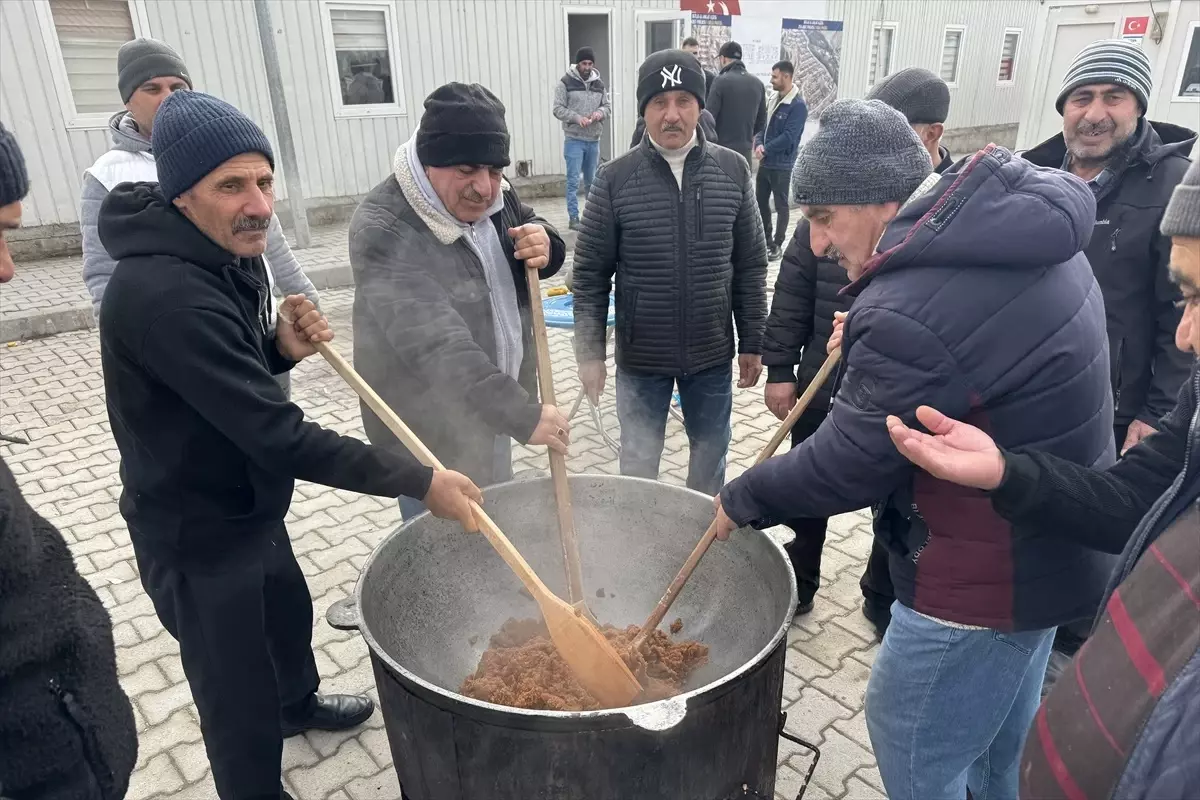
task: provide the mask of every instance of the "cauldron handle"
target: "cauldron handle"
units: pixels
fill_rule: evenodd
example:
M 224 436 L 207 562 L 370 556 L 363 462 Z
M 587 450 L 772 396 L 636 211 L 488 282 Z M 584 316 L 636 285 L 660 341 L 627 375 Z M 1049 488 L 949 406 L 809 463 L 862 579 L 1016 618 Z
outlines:
M 359 630 L 361 624 L 358 606 L 354 597 L 347 597 L 334 603 L 327 609 L 326 620 L 329 625 L 338 630 Z
M 821 755 L 819 747 L 804 740 L 786 731 L 787 712 L 781 712 L 779 731 L 779 736 L 812 752 L 814 756 L 796 796 L 796 800 L 802 800 L 806 790 L 814 774 Z

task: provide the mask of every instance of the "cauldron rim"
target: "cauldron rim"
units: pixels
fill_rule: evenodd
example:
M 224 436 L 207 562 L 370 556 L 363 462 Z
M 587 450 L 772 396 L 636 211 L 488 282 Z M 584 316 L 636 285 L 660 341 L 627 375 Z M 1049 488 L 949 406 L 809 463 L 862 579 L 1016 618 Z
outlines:
M 639 705 L 589 711 L 561 711 L 520 708 L 478 700 L 444 688 L 421 677 L 402 665 L 381 647 L 361 613 L 364 585 L 375 561 L 392 539 L 403 534 L 409 525 L 425 516 L 421 514 L 397 527 L 374 548 L 361 570 L 352 595 L 358 617 L 356 626 L 370 652 L 396 679 L 410 683 L 446 702 L 470 709 L 476 709 L 488 715 L 500 714 L 532 721 L 538 719 L 568 720 L 596 722 L 623 717 L 637 725 L 646 727 L 638 718 L 653 717 L 657 713 L 670 715 L 672 707 L 689 708 L 694 699 L 717 693 L 767 659 L 786 636 L 792 622 L 792 612 L 798 600 L 794 571 L 782 545 L 767 533 L 746 527 L 738 529 L 732 536 L 764 536 L 770 549 L 785 568 L 789 577 L 790 599 L 784 616 L 770 640 L 753 656 L 734 670 L 709 683 L 667 699 Z M 571 479 L 596 478 L 653 485 L 693 494 L 711 503 L 710 497 L 698 491 L 649 479 L 600 473 L 573 473 Z M 529 482 L 550 482 L 550 477 L 540 478 L 520 478 L 486 487 L 483 492 Z M 681 720 L 681 716 L 667 727 Z

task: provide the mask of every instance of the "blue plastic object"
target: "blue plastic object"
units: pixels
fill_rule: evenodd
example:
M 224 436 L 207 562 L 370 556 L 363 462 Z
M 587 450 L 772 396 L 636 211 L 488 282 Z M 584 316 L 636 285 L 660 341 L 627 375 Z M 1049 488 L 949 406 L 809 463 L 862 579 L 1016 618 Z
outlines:
M 543 302 L 545 320 L 547 327 L 566 328 L 573 328 L 574 324 L 573 306 L 574 302 L 573 294 L 552 297 L 546 298 Z M 610 295 L 607 322 L 607 327 L 615 326 L 615 308 L 614 299 Z

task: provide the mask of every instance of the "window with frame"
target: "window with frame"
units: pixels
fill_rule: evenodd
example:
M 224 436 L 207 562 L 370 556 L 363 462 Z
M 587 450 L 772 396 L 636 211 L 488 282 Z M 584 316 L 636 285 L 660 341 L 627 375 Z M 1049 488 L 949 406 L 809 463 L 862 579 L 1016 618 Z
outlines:
M 1177 98 L 1200 99 L 1200 22 L 1193 22 L 1184 43 L 1185 49 L 1184 57 L 1180 70 L 1180 74 L 1177 91 Z
M 390 4 L 376 3 L 328 3 L 322 8 L 331 60 L 331 79 L 334 83 L 335 106 L 343 117 L 382 113 L 404 113 L 395 56 L 395 33 Z
M 892 24 L 875 23 L 873 29 L 868 76 L 868 86 L 872 86 L 881 79 L 892 73 L 893 49 L 896 30 L 896 26 Z
M 136 37 L 134 20 L 128 0 L 47 0 L 54 32 L 61 55 L 74 112 L 78 115 L 108 115 L 124 106 L 117 85 L 117 53 L 122 45 Z
M 1009 29 L 1004 32 L 998 74 L 998 83 L 1012 83 L 1015 79 L 1017 60 L 1021 31 Z
M 945 30 L 944 35 L 940 73 L 941 79 L 951 85 L 956 85 L 958 80 L 961 49 L 965 28 L 948 26 Z

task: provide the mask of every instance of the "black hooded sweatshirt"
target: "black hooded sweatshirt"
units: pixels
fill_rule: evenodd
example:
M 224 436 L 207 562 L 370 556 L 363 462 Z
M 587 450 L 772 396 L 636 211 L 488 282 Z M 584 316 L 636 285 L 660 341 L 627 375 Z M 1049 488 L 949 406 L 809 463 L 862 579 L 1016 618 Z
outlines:
M 371 495 L 425 497 L 433 472 L 410 457 L 371 446 L 305 421 L 302 410 L 290 402 L 272 376 L 295 365 L 279 353 L 270 319 L 271 299 L 262 258 L 239 259 L 217 245 L 165 200 L 156 183 L 118 185 L 102 204 L 98 224 L 101 242 L 118 263 L 105 294 L 100 326 L 101 352 L 110 424 L 122 457 L 121 472 L 124 490 L 119 504 L 135 545 L 171 563 L 211 562 L 260 545 L 262 537 L 281 524 L 290 504 L 295 478 Z

